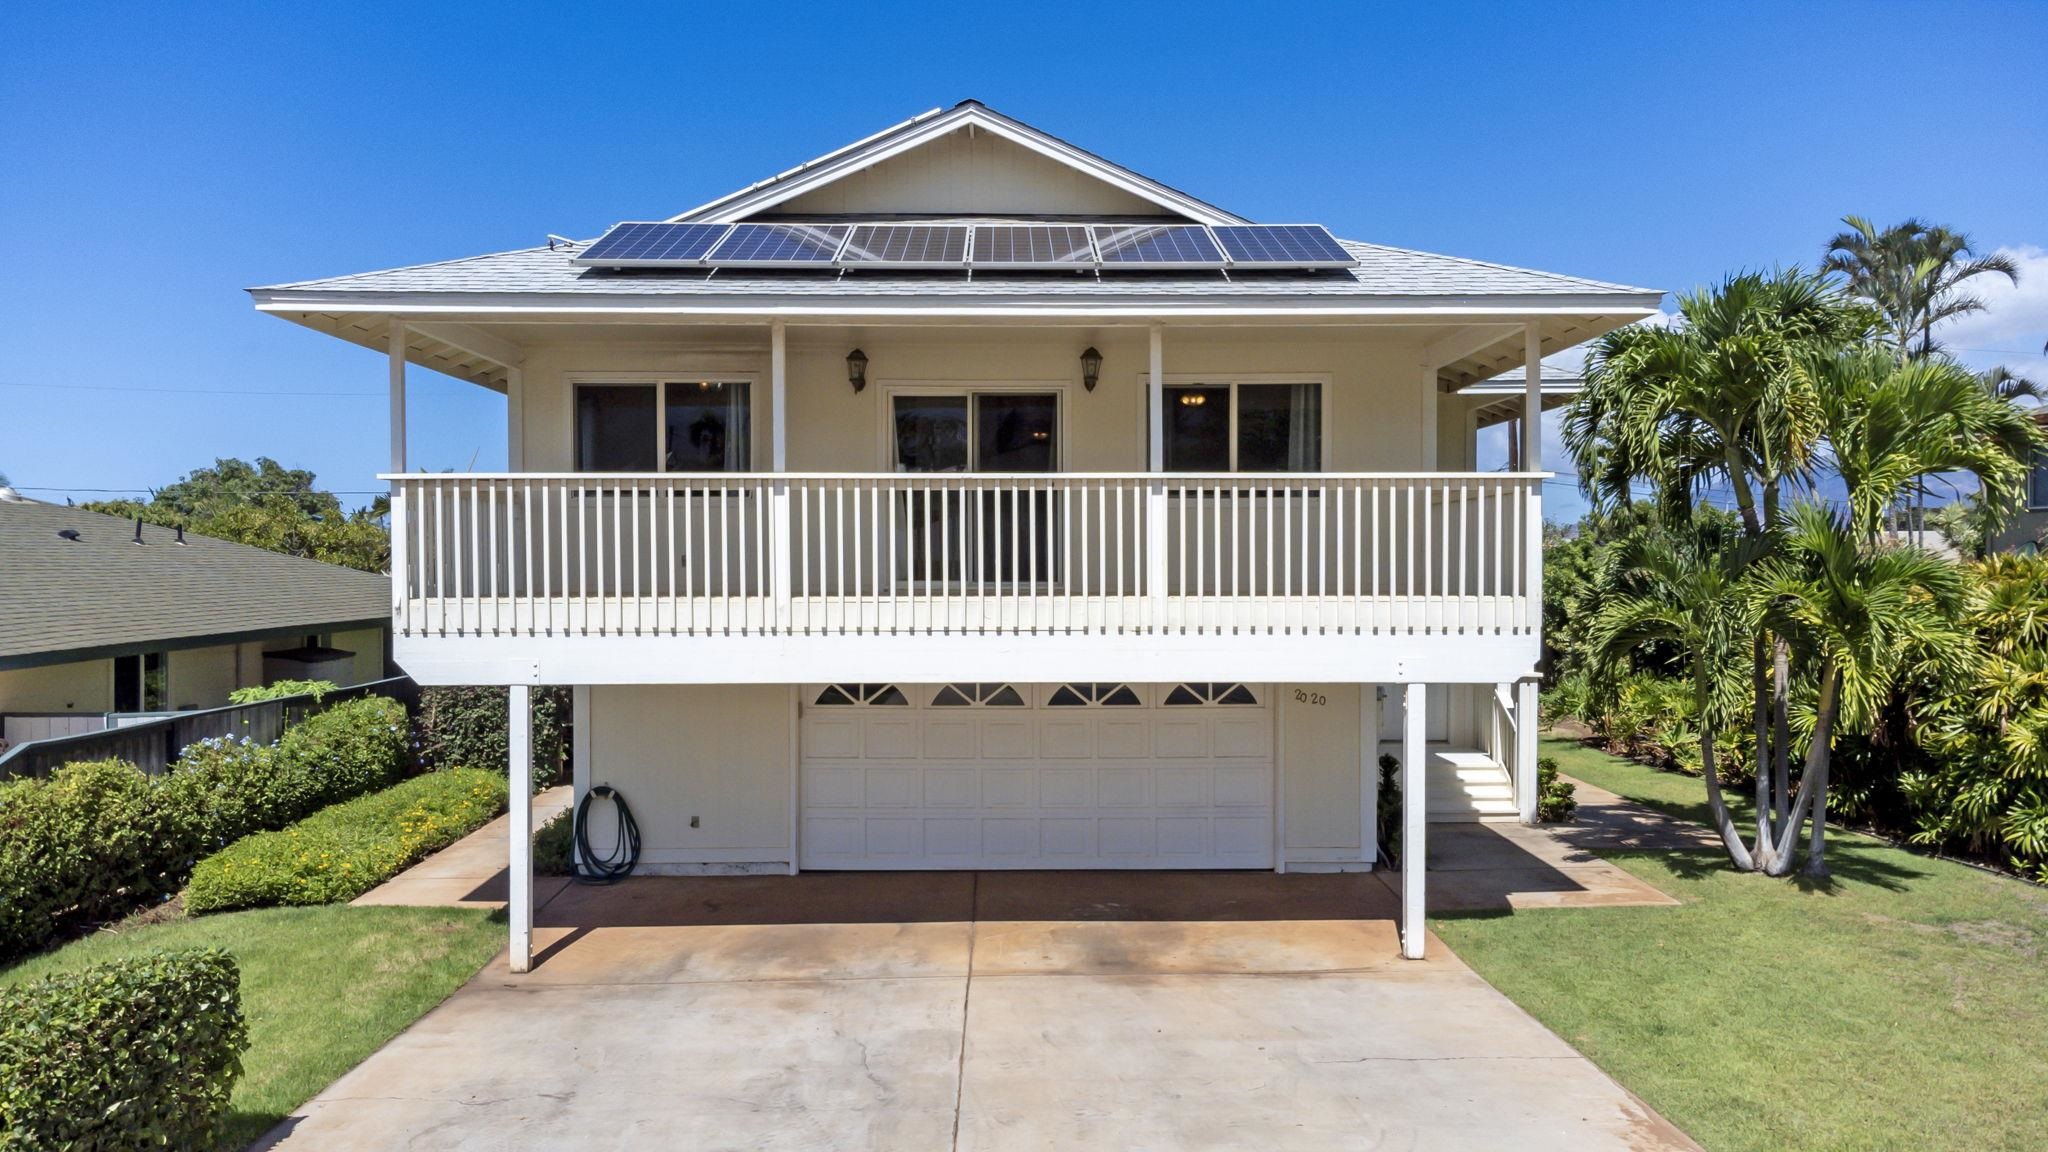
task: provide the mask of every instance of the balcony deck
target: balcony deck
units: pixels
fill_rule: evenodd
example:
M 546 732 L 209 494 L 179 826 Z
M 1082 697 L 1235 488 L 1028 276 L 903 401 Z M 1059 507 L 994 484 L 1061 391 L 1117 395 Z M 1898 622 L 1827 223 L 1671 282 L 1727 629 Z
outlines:
M 394 478 L 394 637 L 398 661 L 426 682 L 768 682 L 882 678 L 1235 678 L 1497 682 L 1530 672 L 1539 646 L 1540 476 L 1525 474 L 1313 474 L 1196 476 L 1145 474 L 406 475 Z

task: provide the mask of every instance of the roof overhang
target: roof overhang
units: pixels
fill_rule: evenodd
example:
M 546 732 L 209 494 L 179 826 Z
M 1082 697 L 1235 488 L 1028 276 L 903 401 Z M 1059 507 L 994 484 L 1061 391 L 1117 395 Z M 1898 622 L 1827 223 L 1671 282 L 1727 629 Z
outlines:
M 406 324 L 406 359 L 410 363 L 503 393 L 508 390 L 510 372 L 523 361 L 523 351 L 482 329 L 455 322 L 430 322 Z M 392 324 L 402 310 L 380 307 L 366 312 L 354 308 L 292 309 L 286 310 L 265 306 L 259 293 L 257 310 L 274 313 L 317 331 L 388 354 Z
M 985 131 L 1171 212 L 1205 224 L 1241 224 L 1248 220 L 1172 188 L 999 113 L 973 100 L 945 110 L 934 109 L 763 181 L 670 218 L 671 222 L 736 222 L 902 154 L 957 130 Z
M 1475 427 L 1487 427 L 1517 419 L 1523 415 L 1526 381 L 1516 378 L 1494 378 L 1460 389 L 1459 395 L 1484 400 L 1473 412 Z M 1584 379 L 1576 373 L 1565 373 L 1545 366 L 1539 385 L 1540 410 L 1548 411 L 1568 405 L 1583 389 Z
M 390 620 L 383 616 L 325 621 L 316 620 L 266 629 L 165 637 L 77 648 L 17 652 L 0 655 L 0 670 L 17 670 L 169 651 L 176 651 L 289 637 L 302 637 L 310 633 L 389 627 Z

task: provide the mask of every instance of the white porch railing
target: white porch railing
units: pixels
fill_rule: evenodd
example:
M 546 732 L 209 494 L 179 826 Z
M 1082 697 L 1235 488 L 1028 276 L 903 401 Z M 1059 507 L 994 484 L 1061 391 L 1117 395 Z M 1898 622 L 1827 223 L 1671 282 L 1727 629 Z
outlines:
M 1532 596 L 1541 520 L 1538 474 L 526 474 L 393 475 L 394 628 L 400 636 L 1259 634 L 1533 634 L 1540 625 L 1540 598 Z

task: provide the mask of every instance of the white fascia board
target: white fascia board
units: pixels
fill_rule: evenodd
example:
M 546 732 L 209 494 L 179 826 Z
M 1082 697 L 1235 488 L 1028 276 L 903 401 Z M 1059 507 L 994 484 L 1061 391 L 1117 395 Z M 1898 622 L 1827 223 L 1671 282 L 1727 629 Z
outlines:
M 1646 317 L 1658 311 L 1655 297 L 1571 296 L 1497 297 L 1378 297 L 1356 301 L 1281 298 L 1239 302 L 1177 299 L 964 301 L 948 297 L 834 301 L 765 299 L 757 297 L 705 297 L 684 301 L 661 297 L 522 296 L 429 294 L 362 297 L 257 293 L 256 309 L 265 312 L 378 312 L 412 316 L 458 315 L 472 318 L 699 317 L 712 320 L 827 322 L 981 319 L 1120 319 L 1141 322 L 1158 319 L 1336 320 L 1379 317 L 1535 319 L 1548 316 Z
M 1250 221 L 1208 204 L 980 106 L 967 105 L 930 118 L 912 121 L 845 149 L 810 162 L 766 182 L 669 219 L 670 223 L 689 222 L 732 223 L 909 151 L 949 133 L 971 125 L 1119 189 L 1203 224 L 1244 224 Z

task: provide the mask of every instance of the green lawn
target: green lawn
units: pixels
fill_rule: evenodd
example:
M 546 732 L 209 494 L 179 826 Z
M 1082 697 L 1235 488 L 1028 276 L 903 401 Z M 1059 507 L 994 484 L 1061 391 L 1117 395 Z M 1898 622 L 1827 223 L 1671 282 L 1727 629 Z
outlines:
M 215 946 L 229 950 L 240 966 L 242 1001 L 251 1037 L 220 1147 L 231 1150 L 246 1145 L 437 1004 L 480 969 L 503 945 L 502 921 L 476 910 L 336 906 L 250 911 L 172 920 L 88 937 L 0 972 L 0 983 L 12 983 L 60 969 L 156 949 Z
M 1445 917 L 1434 922 L 1441 937 L 1482 975 L 1710 1149 L 2048 1149 L 2048 890 L 1830 830 L 1832 881 L 1822 886 L 1735 873 L 1718 853 L 1616 853 L 1614 862 L 1684 902 L 1681 908 L 1579 909 Z M 1545 742 L 1565 773 L 1664 810 L 1703 816 L 1702 784 L 1561 741 Z

